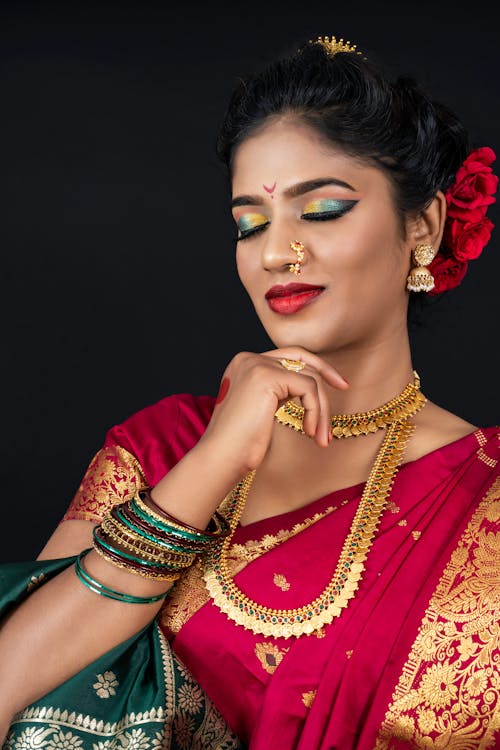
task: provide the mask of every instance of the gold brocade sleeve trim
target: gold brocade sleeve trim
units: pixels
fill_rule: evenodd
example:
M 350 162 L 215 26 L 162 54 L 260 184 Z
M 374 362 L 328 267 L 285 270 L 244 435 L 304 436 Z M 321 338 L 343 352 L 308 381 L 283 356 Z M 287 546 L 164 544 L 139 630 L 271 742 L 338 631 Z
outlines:
M 406 744 L 414 749 L 452 748 L 485 750 L 495 746 L 495 734 L 500 728 L 500 511 L 500 476 L 494 482 L 479 505 L 450 559 L 431 599 L 379 732 L 375 750 L 389 750 Z
M 161 626 L 173 634 L 178 633 L 186 622 L 210 599 L 203 577 L 203 572 L 200 559 L 194 565 L 190 567 L 176 583 L 172 592 L 166 600 L 159 614 Z M 336 510 L 340 506 L 329 506 L 323 512 L 319 512 L 288 529 L 281 529 L 275 534 L 267 534 L 259 540 L 249 540 L 244 544 L 234 544 L 230 549 L 228 560 L 229 569 L 233 577 L 239 572 L 245 568 L 247 564 L 301 532 Z M 224 511 L 224 501 L 218 510 Z
M 147 487 L 147 483 L 140 465 L 137 459 L 125 449 L 119 446 L 110 446 L 99 450 L 92 460 L 77 491 L 62 520 L 84 520 L 99 523 L 112 506 L 121 503 L 141 489 Z

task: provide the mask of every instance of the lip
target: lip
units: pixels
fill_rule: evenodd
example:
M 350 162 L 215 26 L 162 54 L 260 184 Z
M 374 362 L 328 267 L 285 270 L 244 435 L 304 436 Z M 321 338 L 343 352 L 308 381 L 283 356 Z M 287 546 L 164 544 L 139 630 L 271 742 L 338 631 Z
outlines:
M 278 285 L 271 288 L 265 295 L 269 306 L 274 312 L 287 315 L 292 314 L 298 311 L 315 300 L 324 291 L 324 287 L 313 285 L 292 283 L 288 285 L 282 286 Z
M 310 292 L 314 290 L 323 290 L 325 287 L 302 283 L 290 283 L 286 285 L 276 285 L 272 287 L 266 292 L 265 297 L 267 300 L 278 297 L 287 297 L 305 292 Z

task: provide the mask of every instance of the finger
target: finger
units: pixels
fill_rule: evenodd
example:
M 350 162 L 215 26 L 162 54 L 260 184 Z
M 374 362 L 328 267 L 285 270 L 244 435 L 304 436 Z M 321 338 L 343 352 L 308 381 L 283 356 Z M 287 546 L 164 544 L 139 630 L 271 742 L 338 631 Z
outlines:
M 289 398 L 300 397 L 304 410 L 302 425 L 304 432 L 310 437 L 314 438 L 321 427 L 320 419 L 321 415 L 321 403 L 318 390 L 318 384 L 316 379 L 313 375 L 309 375 L 302 373 L 290 373 L 291 377 L 286 380 L 289 391 Z
M 316 441 L 320 446 L 327 447 L 330 443 L 330 437 L 331 417 L 329 400 L 326 394 L 324 386 L 320 378 L 318 380 L 318 396 L 320 407 L 320 412 L 319 427 L 316 432 Z
M 317 370 L 326 381 L 335 387 L 344 389 L 349 387 L 349 383 L 336 369 L 322 358 L 315 354 L 299 346 L 287 347 L 262 352 L 263 355 L 279 360 L 283 358 L 296 359 L 304 362 Z

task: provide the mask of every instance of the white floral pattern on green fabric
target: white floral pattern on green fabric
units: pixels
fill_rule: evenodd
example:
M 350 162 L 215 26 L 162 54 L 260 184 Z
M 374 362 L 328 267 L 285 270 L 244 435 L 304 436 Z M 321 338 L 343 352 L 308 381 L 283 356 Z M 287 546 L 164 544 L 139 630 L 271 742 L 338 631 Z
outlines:
M 114 672 L 110 671 L 107 671 L 102 674 L 96 675 L 97 681 L 92 686 L 96 692 L 97 696 L 103 699 L 106 699 L 116 694 L 115 688 L 118 687 L 119 683 Z
M 150 746 L 150 741 L 142 728 L 137 728 L 118 735 L 117 734 L 116 741 L 119 745 L 127 750 L 147 750 Z
M 38 728 L 35 726 L 28 726 L 22 730 L 19 736 L 15 739 L 14 732 L 10 734 L 5 746 L 14 750 L 39 750 L 47 745 L 47 737 L 52 734 L 54 730 L 50 728 Z
M 52 750 L 78 750 L 83 743 L 83 739 L 74 734 L 70 731 L 66 733 L 61 730 L 55 732 L 51 738 L 47 743 L 46 747 Z

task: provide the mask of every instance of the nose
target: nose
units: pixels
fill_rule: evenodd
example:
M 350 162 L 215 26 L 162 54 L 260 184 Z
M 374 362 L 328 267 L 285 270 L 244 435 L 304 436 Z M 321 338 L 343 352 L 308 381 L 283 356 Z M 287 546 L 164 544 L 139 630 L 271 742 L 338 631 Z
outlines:
M 272 272 L 280 272 L 289 270 L 291 264 L 296 262 L 296 254 L 290 249 L 290 243 L 293 239 L 292 232 L 287 230 L 286 225 L 281 229 L 272 225 L 266 230 L 261 252 L 261 260 L 264 270 Z

